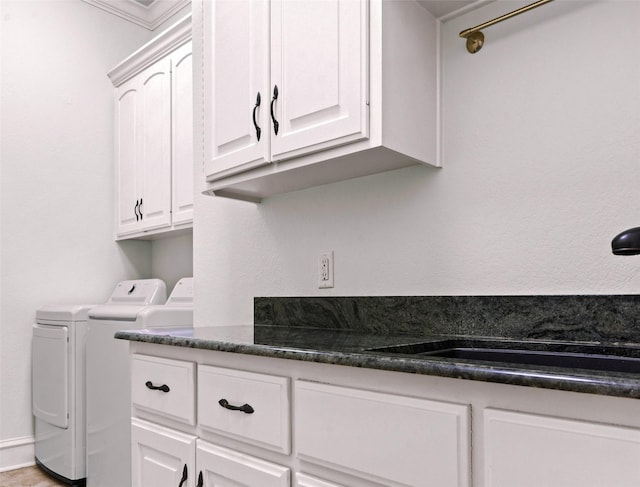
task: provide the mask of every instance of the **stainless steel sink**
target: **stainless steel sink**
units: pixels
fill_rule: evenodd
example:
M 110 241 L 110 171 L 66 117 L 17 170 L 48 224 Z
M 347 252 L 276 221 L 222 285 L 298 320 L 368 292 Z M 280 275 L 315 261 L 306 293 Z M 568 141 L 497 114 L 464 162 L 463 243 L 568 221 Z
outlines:
M 640 373 L 640 348 L 612 345 L 580 344 L 572 343 L 501 340 L 463 338 L 452 338 L 450 339 L 434 340 L 416 343 L 369 349 L 368 351 L 390 354 L 397 354 L 414 357 L 437 357 L 508 364 L 520 364 L 629 373 Z

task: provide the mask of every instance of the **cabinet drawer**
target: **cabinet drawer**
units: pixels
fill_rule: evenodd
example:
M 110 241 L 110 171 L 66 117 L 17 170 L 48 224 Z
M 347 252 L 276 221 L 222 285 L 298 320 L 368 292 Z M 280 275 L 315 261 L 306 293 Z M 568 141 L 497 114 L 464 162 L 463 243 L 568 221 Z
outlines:
M 295 431 L 298 456 L 302 459 L 391 486 L 468 486 L 470 475 L 470 451 L 469 406 L 301 381 L 295 381 Z
M 199 425 L 204 429 L 286 454 L 290 453 L 290 406 L 289 379 L 285 378 L 202 365 L 198 368 L 198 395 Z M 236 409 L 244 406 L 244 411 Z
M 195 425 L 195 363 L 134 354 L 132 358 L 132 402 L 135 407 L 191 425 Z

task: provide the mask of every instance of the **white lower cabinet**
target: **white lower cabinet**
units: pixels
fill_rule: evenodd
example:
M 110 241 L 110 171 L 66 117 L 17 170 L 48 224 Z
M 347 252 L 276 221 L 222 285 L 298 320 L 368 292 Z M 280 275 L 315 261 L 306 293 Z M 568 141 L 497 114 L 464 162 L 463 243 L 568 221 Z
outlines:
M 132 431 L 133 487 L 418 487 L 640 487 L 640 400 L 332 365 L 132 342 L 134 383 Z
M 135 416 L 132 420 L 132 486 L 138 487 L 288 487 L 290 483 L 290 468 L 201 439 L 201 434 L 221 435 L 220 442 L 224 443 L 226 437 L 288 454 L 290 450 L 289 378 L 247 372 L 199 364 L 189 360 L 178 360 L 141 354 L 132 354 L 132 405 Z M 197 402 L 199 413 L 196 421 L 195 406 Z
M 551 486 L 574 487 L 605 486 L 628 487 L 640 485 L 640 430 L 626 427 L 493 409 L 485 409 L 484 417 L 485 487 L 532 487 Z
M 203 441 L 192 435 L 180 432 L 149 422 L 132 418 L 132 487 L 139 487 L 245 487 L 289 487 L 290 469 L 261 459 Z

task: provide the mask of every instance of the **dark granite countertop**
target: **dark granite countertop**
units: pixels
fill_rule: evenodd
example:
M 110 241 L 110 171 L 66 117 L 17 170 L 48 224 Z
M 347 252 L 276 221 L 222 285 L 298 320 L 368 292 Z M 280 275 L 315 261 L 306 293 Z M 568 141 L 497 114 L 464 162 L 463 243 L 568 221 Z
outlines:
M 506 364 L 494 362 L 434 357 L 415 357 L 367 350 L 375 348 L 415 343 L 447 337 L 443 335 L 426 335 L 372 333 L 343 329 L 311 328 L 268 325 L 251 325 L 247 326 L 231 326 L 184 328 L 159 328 L 116 332 L 116 338 L 134 341 L 182 347 L 247 354 L 268 357 L 436 376 L 569 391 L 640 399 L 640 373 L 608 372 L 571 368 L 532 365 Z M 632 345 L 629 352 L 640 357 L 640 346 Z M 538 341 L 539 344 L 558 344 L 552 341 Z

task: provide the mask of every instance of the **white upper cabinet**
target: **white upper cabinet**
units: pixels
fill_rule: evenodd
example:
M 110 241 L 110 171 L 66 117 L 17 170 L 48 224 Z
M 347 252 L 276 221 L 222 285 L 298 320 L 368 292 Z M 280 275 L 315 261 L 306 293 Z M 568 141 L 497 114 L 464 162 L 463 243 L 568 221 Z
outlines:
M 302 2 L 282 0 L 224 0 L 213 2 L 198 0 L 194 2 L 194 48 L 199 54 L 195 71 L 204 75 L 196 96 L 203 111 L 205 193 L 257 201 L 267 196 L 421 163 L 437 165 L 437 22 L 431 13 L 414 1 L 390 2 L 379 0 L 310 0 Z
M 174 230 L 190 227 L 193 219 L 193 95 L 191 33 L 191 18 L 186 17 L 137 51 L 108 73 L 116 89 L 115 111 L 116 189 L 117 211 L 116 238 L 148 238 Z
M 241 172 L 270 163 L 364 137 L 366 102 L 363 92 L 363 78 L 366 66 L 364 57 L 366 42 L 366 3 L 332 0 L 303 2 L 251 0 L 214 1 L 210 6 L 212 57 L 211 86 L 212 118 L 210 138 L 213 155 L 207 162 L 206 171 L 211 180 Z
M 172 149 L 171 153 L 172 167 L 171 175 L 172 179 L 172 222 L 175 225 L 193 222 L 194 187 L 193 182 L 194 175 L 193 170 L 194 165 L 193 154 L 193 71 L 192 46 L 190 42 L 175 50 L 170 56 L 172 67 L 172 92 L 171 96 L 172 116 Z

